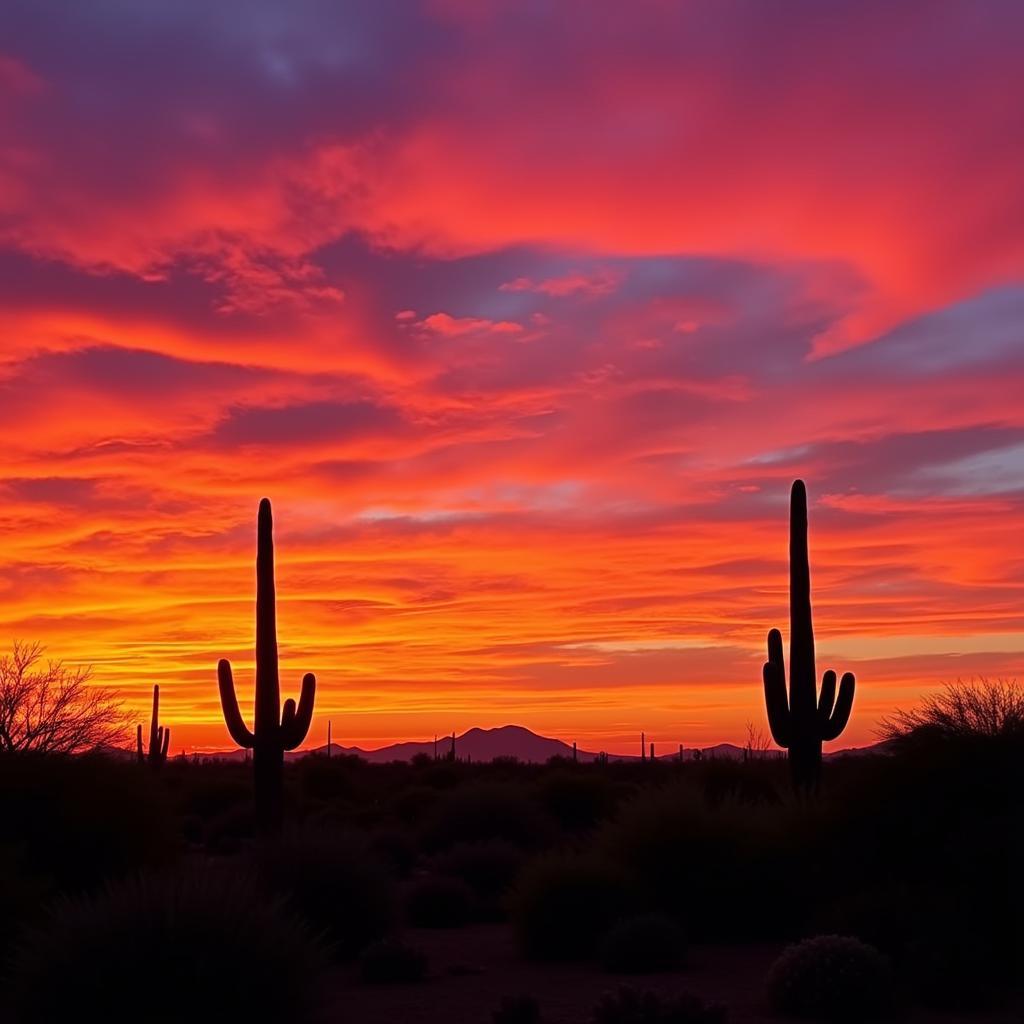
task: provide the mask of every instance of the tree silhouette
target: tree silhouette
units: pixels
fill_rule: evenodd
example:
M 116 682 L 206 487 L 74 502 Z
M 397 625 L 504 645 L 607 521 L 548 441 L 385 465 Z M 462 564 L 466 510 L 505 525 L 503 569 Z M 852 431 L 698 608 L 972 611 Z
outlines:
M 61 661 L 43 660 L 45 648 L 41 644 L 15 641 L 11 653 L 0 658 L 0 751 L 70 754 L 122 741 L 127 722 L 121 703 L 109 690 L 89 684 L 92 670 L 88 667 L 71 668 Z

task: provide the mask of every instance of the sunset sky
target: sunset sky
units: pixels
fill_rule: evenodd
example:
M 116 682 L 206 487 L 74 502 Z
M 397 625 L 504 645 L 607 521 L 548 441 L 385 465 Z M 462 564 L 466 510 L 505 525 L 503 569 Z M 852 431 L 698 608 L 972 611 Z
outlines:
M 232 658 L 246 715 L 251 714 L 255 525 L 259 498 L 275 502 L 283 692 L 296 697 L 302 672 L 318 674 L 317 708 L 309 741 L 367 745 L 512 722 L 595 749 L 635 749 L 640 730 L 666 747 L 744 740 L 748 720 L 766 729 L 760 678 L 767 628 L 787 625 L 787 501 L 792 478 L 807 478 L 819 667 L 858 673 L 854 719 L 836 746 L 871 743 L 879 716 L 958 676 L 1024 677 L 1024 8 L 1017 2 L 649 0 L 271 2 L 267 0 L 4 0 L 0 32 L 0 642 L 42 640 L 52 656 L 87 665 L 142 715 L 157 681 L 174 751 L 230 747 L 215 687 L 217 658 Z

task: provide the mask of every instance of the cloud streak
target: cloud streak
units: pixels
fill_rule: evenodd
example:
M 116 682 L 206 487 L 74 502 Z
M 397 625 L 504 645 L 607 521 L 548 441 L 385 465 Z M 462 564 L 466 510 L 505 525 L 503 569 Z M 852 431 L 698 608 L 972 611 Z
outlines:
M 769 16 L 760 3 L 526 6 L 502 2 L 373 3 L 65 5 L 17 0 L 8 6 L 0 74 L 0 635 L 40 638 L 62 657 L 89 663 L 142 711 L 154 680 L 186 746 L 224 746 L 211 669 L 222 655 L 249 669 L 254 505 L 267 492 L 278 508 L 282 639 L 287 672 L 318 670 L 320 706 L 350 742 L 369 743 L 514 720 L 597 747 L 632 746 L 635 731 L 674 746 L 735 738 L 762 716 L 758 683 L 765 629 L 786 620 L 786 489 L 796 474 L 810 481 L 819 645 L 862 676 L 861 709 L 843 742 L 868 742 L 876 715 L 957 674 L 1020 674 L 1024 561 L 1014 556 L 1024 520 L 1024 337 L 1021 74 L 1024 22 L 1015 4 L 793 3 Z

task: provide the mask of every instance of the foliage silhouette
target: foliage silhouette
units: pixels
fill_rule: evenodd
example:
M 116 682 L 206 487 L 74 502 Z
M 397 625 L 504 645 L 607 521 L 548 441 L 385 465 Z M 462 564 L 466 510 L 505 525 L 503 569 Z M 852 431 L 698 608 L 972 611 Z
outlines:
M 852 937 L 828 935 L 812 938 L 786 948 L 771 968 L 767 981 L 771 1003 L 775 1009 L 788 1014 L 817 1020 L 866 1022 L 875 1019 L 889 1009 L 893 1001 L 893 982 L 889 963 L 876 949 Z
M 324 952 L 308 927 L 238 874 L 208 870 L 175 876 L 143 876 L 111 886 L 95 895 L 61 900 L 23 942 L 11 968 L 8 991 L 18 1024 L 44 1024 L 71 1019 L 125 1022 L 138 1020 L 140 1007 L 145 1007 L 144 1019 L 155 1024 L 179 1024 L 184 1020 L 210 1024 L 228 1019 L 285 1020 L 302 1024 L 316 1019 Z
M 359 960 L 360 977 L 365 983 L 382 985 L 393 984 L 411 984 L 423 981 L 427 973 L 427 957 L 420 949 L 394 938 L 386 938 L 374 942 L 363 951 Z
M 614 925 L 605 937 L 601 951 L 601 964 L 608 972 L 626 974 L 643 974 L 675 970 L 683 964 L 685 953 L 685 941 L 682 930 L 672 918 L 662 913 L 649 913 L 627 918 Z
M 628 874 L 615 864 L 592 857 L 569 854 L 549 854 L 538 859 L 524 869 L 512 897 L 513 920 L 521 949 L 528 958 L 540 960 L 569 960 L 586 958 L 597 952 L 605 935 L 611 926 L 634 909 L 634 897 Z
M 696 996 L 688 993 L 665 997 L 654 993 L 623 986 L 617 992 L 604 995 L 594 1009 L 592 1017 L 593 1024 L 725 1024 L 727 1017 L 725 1008 L 715 1005 L 709 1005 Z
M 268 499 L 263 499 L 259 505 L 257 560 L 255 719 L 252 732 L 245 726 L 239 709 L 230 663 L 223 658 L 218 665 L 219 692 L 225 721 L 232 738 L 240 747 L 253 750 L 253 773 L 257 823 L 263 833 L 274 833 L 280 830 L 283 813 L 283 775 L 284 753 L 299 746 L 305 738 L 312 720 L 316 682 L 313 673 L 303 676 L 299 705 L 289 698 L 281 708 L 277 637 L 272 508 Z
M 89 668 L 72 668 L 59 661 L 41 662 L 45 649 L 41 645 L 15 641 L 11 653 L 0 658 L 0 753 L 72 754 L 121 743 L 128 723 L 121 704 L 112 691 L 88 684 L 92 673 Z
M 836 693 L 836 673 L 830 669 L 824 673 L 819 697 L 817 690 L 807 537 L 807 496 L 804 481 L 798 480 L 792 485 L 790 517 L 790 667 L 788 699 L 782 636 L 776 628 L 768 633 L 768 659 L 763 668 L 763 683 L 769 724 L 775 743 L 788 750 L 794 785 L 800 791 L 808 792 L 816 789 L 820 778 L 823 741 L 836 739 L 846 726 L 851 713 L 855 689 L 855 676 L 849 672 L 844 674 Z

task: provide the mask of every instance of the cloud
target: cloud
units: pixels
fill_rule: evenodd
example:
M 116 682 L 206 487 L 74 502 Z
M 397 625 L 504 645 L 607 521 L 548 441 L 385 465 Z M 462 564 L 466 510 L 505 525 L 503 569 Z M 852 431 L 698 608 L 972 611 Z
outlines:
M 948 674 L 1014 671 L 1024 597 L 1022 468 L 1024 140 L 1018 124 L 1024 20 L 1014 3 L 908 5 L 798 2 L 767 12 L 762 3 L 473 3 L 180 2 L 63 4 L 17 0 L 6 7 L 0 83 L 0 633 L 41 637 L 61 656 L 91 663 L 143 710 L 147 684 L 161 679 L 185 743 L 224 745 L 211 668 L 226 653 L 249 681 L 254 503 L 270 493 L 277 513 L 282 648 L 288 671 L 318 670 L 321 705 L 357 739 L 431 735 L 441 713 L 448 728 L 513 720 L 611 748 L 649 723 L 688 743 L 734 738 L 762 714 L 757 682 L 766 627 L 786 621 L 786 496 L 794 475 L 809 479 L 819 641 L 865 675 L 864 698 L 846 741 L 869 741 L 874 716 Z

